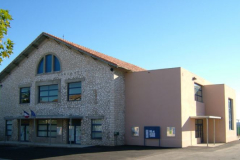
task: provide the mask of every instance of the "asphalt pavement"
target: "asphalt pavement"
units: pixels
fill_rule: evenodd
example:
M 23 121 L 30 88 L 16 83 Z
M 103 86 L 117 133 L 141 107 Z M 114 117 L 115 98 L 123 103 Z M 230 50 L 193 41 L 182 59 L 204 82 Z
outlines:
M 60 148 L 38 147 L 24 146 L 20 145 L 16 146 L 12 146 L 0 145 L 0 159 L 14 159 L 18 160 L 25 159 L 23 160 L 37 159 L 66 160 L 74 160 L 78 159 L 85 160 L 121 160 L 137 159 L 146 160 L 158 159 L 163 160 L 205 160 L 209 159 L 214 160 L 225 160 L 240 159 L 240 141 L 235 141 L 220 146 L 208 148 L 206 147 L 198 147 L 176 148 L 163 148 L 155 147 L 133 146 L 120 146 L 110 147 L 98 146 L 83 148 Z

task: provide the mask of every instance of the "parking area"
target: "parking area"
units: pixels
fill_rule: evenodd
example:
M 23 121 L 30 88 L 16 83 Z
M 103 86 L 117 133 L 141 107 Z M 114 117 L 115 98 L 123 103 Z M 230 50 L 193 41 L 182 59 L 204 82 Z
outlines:
M 198 147 L 176 148 L 162 148 L 154 147 L 132 146 L 124 146 L 108 147 L 98 146 L 83 148 L 59 148 L 39 147 L 21 146 L 23 145 L 16 146 L 12 146 L 0 145 L 0 159 L 22 159 L 26 160 L 31 159 L 45 159 L 58 160 L 69 159 L 67 160 L 76 159 L 98 160 L 105 159 L 137 159 L 148 160 L 152 159 L 181 160 L 188 160 L 192 159 L 197 160 L 215 159 L 219 160 L 234 159 L 239 159 L 240 155 L 240 141 L 236 141 L 215 147 Z

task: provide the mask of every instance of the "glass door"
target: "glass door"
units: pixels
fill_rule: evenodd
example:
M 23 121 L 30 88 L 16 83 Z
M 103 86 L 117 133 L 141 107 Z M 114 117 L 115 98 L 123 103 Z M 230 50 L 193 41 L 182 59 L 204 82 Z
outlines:
M 73 119 L 71 123 L 69 120 L 69 143 L 76 144 L 80 144 L 81 142 L 81 119 Z
M 80 144 L 81 142 L 81 126 L 76 126 L 76 131 L 75 138 L 76 144 Z
M 195 122 L 195 138 L 201 138 L 201 143 L 203 143 L 203 120 L 201 119 L 196 119 Z
M 75 128 L 74 130 L 75 127 L 73 126 L 69 126 L 69 142 L 74 143 L 74 132 Z
M 27 124 L 23 124 L 21 125 L 20 134 L 20 140 L 23 141 L 29 141 L 29 125 Z

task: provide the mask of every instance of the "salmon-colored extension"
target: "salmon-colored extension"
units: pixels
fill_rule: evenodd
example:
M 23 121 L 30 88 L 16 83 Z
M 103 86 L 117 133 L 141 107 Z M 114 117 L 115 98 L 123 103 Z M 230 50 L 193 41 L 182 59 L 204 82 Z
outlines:
M 214 143 L 214 127 L 215 129 L 215 143 L 226 143 L 237 139 L 235 121 L 235 91 L 224 84 L 212 84 L 200 77 L 182 68 L 173 68 L 171 69 L 164 69 L 138 72 L 136 73 L 126 73 L 126 90 L 126 123 L 125 128 L 126 132 L 125 141 L 127 145 L 144 145 L 144 126 L 160 126 L 160 146 L 169 147 L 184 147 L 194 145 L 198 143 Z M 145 139 L 145 145 L 158 146 L 159 144 L 159 139 Z M 201 100 L 195 98 L 195 86 L 201 86 L 202 90 L 199 97 Z M 167 136 L 167 127 L 174 127 L 175 131 L 175 135 Z M 139 136 L 134 136 L 131 132 L 132 127 L 139 127 Z M 231 111 L 232 116 L 232 128 L 229 128 L 229 116 Z M 229 111 L 229 102 L 230 100 L 232 109 L 229 113 Z

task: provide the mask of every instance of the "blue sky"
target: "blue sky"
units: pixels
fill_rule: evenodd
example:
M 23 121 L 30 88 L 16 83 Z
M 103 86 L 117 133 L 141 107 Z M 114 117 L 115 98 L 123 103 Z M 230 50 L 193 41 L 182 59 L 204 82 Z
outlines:
M 1 1 L 0 8 L 9 10 L 14 19 L 11 24 L 7 37 L 13 40 L 15 44 L 14 49 L 14 54 L 0 65 L 0 71 L 4 68 L 22 51 L 42 32 L 46 32 L 62 38 L 64 34 L 65 39 L 95 50 L 150 70 L 163 68 L 182 67 L 200 76 L 213 83 L 224 83 L 235 89 L 237 94 L 238 118 L 240 118 L 240 102 L 238 102 L 240 97 L 240 8 L 240 0 L 200 0 L 173 0 L 169 1 L 157 0 L 73 0 L 66 1 L 60 0 L 46 0 L 36 1 L 24 0 L 20 1 L 14 0 Z

